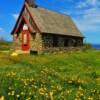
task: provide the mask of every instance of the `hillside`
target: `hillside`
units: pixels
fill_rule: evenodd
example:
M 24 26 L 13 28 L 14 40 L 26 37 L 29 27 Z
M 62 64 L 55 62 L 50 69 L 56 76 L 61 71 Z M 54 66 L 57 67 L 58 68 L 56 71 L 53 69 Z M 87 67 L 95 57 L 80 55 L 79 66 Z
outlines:
M 4 41 L 0 41 L 0 51 L 4 50 L 2 51 L 9 50 L 9 48 L 10 50 L 11 42 Z
M 37 55 L 20 55 L 15 57 L 11 57 L 9 54 L 1 53 L 0 54 L 0 94 L 1 98 L 5 98 L 5 100 L 99 100 L 100 98 L 100 51 L 96 50 L 88 50 L 84 51 L 72 52 L 60 54 Z

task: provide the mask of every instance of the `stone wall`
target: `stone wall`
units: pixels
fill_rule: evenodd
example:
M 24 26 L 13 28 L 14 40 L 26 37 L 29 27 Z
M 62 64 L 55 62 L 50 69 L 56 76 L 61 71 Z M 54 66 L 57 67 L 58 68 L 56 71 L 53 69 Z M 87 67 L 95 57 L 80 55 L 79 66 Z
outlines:
M 64 47 L 64 37 L 63 36 L 59 36 L 58 39 L 58 47 Z
M 43 41 L 43 46 L 44 48 L 48 48 L 53 47 L 53 41 L 52 37 L 53 39 L 52 35 L 48 34 L 47 35 L 43 35 L 42 37 Z
M 53 48 L 48 48 L 44 49 L 43 53 L 62 53 L 66 52 L 77 51 L 81 50 L 82 47 L 55 47 Z
M 41 33 L 33 33 L 35 34 L 31 34 L 30 37 L 30 50 L 34 52 L 38 52 L 36 53 L 41 54 L 43 51 L 43 45 Z
M 31 33 L 30 36 L 30 51 L 34 52 L 38 52 L 36 53 L 41 54 L 47 52 L 55 52 L 62 51 L 66 51 L 69 49 L 67 48 L 74 47 L 79 47 L 83 45 L 83 38 L 75 37 L 62 36 L 58 35 L 47 34 L 35 33 Z M 21 51 L 22 38 L 22 34 L 20 32 L 18 35 L 14 34 L 13 37 L 13 44 L 12 46 L 13 50 L 18 50 L 16 51 L 20 50 Z M 55 42 L 57 42 L 56 47 L 53 42 L 57 41 Z M 53 39 L 57 39 L 58 40 L 53 40 Z M 74 40 L 76 41 L 73 41 Z
M 71 37 L 67 36 L 57 35 L 49 34 L 45 34 L 42 36 L 43 42 L 43 52 L 52 52 L 56 51 L 54 52 L 59 51 L 65 51 L 69 49 L 70 48 L 74 48 L 81 47 L 83 44 L 83 38 L 79 37 L 73 37 L 69 36 Z M 57 44 L 55 43 L 57 45 L 54 45 L 54 42 L 57 42 Z
M 34 53 L 34 51 L 38 53 L 39 54 L 41 54 L 43 52 L 43 48 L 42 41 L 41 33 L 32 33 L 34 34 L 30 34 L 30 51 L 33 51 Z M 13 39 L 12 50 L 17 51 L 22 51 L 22 47 L 21 49 L 22 45 L 21 47 L 22 43 L 22 35 L 20 32 L 18 35 L 16 34 L 13 35 Z
M 76 45 L 77 46 L 81 46 L 83 42 L 82 38 L 80 37 L 81 38 L 77 37 L 66 36 L 60 35 L 47 34 L 43 34 L 42 39 L 43 39 L 43 43 L 45 48 L 54 47 L 65 47 L 72 46 L 72 47 Z
M 21 50 L 22 37 L 20 32 L 19 34 L 15 34 L 13 35 L 13 39 L 12 50 Z

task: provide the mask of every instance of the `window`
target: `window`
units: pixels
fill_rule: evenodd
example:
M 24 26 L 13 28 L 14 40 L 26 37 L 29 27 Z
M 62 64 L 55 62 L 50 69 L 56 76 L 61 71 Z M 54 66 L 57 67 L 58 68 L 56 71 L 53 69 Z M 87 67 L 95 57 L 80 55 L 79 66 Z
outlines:
M 57 47 L 58 45 L 58 36 L 53 36 L 53 47 Z
M 53 42 L 52 41 L 52 36 L 50 35 L 45 35 L 43 38 L 45 47 L 52 47 Z
M 27 46 L 27 35 L 28 34 L 24 33 L 24 41 L 23 39 L 24 46 Z
M 68 46 L 68 41 L 67 37 L 64 37 L 64 45 L 65 47 Z
M 28 28 L 27 24 L 24 24 L 23 26 L 23 30 L 28 30 Z

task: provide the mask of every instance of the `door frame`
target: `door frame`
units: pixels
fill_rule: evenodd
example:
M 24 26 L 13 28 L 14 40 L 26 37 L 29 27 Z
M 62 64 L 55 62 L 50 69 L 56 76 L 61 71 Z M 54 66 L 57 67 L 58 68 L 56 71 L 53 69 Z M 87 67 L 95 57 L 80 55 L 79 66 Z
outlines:
M 22 51 L 29 51 L 30 49 L 30 34 L 29 30 L 22 30 L 21 34 L 22 32 L 22 47 L 21 45 Z M 24 34 L 26 34 L 26 44 L 24 44 Z

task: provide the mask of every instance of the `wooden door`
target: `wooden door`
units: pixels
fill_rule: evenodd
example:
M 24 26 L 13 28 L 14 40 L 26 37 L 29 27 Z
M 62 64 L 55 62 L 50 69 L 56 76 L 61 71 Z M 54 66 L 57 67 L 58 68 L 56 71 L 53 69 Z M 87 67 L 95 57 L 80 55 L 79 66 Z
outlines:
M 30 47 L 30 42 L 28 41 L 30 41 L 29 37 L 30 39 L 29 35 L 29 33 L 30 35 L 29 30 L 22 30 L 22 50 L 25 51 L 29 51 Z

